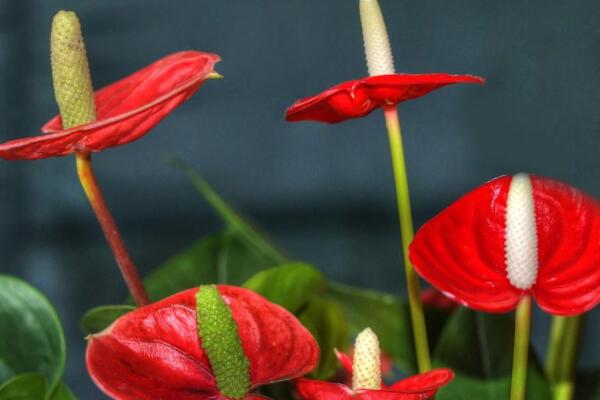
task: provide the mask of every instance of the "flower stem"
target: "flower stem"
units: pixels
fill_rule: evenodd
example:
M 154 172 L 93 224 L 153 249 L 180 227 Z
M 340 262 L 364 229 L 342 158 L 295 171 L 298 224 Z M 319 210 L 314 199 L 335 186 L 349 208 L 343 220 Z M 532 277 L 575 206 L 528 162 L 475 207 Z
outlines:
M 84 152 L 76 152 L 77 170 L 80 182 L 97 217 L 99 223 L 105 235 L 107 241 L 113 253 L 128 288 L 135 302 L 139 306 L 149 305 L 150 301 L 136 267 L 130 257 L 124 242 L 103 196 L 93 171 L 90 153 Z
M 550 340 L 546 365 L 546 372 L 552 386 L 554 400 L 572 400 L 574 391 L 573 372 L 577 356 L 578 345 L 582 320 L 582 316 L 566 317 L 555 316 L 552 323 Z
M 384 112 L 389 139 L 390 149 L 394 173 L 401 232 L 402 245 L 412 325 L 419 371 L 425 372 L 431 369 L 431 364 L 421 293 L 419 278 L 410 262 L 408 254 L 408 248 L 413 238 L 414 234 L 411 207 L 401 130 L 396 105 L 389 105 L 384 107 Z
M 531 314 L 531 296 L 525 296 L 520 301 L 516 311 L 515 336 L 514 343 L 513 364 L 511 390 L 511 400 L 525 400 L 527 377 L 527 370 L 530 336 Z

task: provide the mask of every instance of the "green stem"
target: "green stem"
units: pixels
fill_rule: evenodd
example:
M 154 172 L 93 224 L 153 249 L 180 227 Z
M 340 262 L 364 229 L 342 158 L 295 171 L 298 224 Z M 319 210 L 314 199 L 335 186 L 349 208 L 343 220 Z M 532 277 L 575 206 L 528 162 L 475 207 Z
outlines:
M 558 371 L 560 367 L 560 362 L 562 354 L 564 337 L 568 321 L 567 317 L 555 316 L 552 319 L 549 342 L 545 366 L 545 370 L 549 381 L 553 384 L 557 381 L 558 375 Z
M 515 336 L 514 344 L 513 365 L 511 389 L 511 400 L 524 400 L 526 392 L 528 356 L 529 350 L 530 335 L 531 315 L 531 296 L 525 296 L 520 301 L 516 311 Z
M 546 362 L 546 372 L 549 380 L 552 386 L 554 400 L 572 400 L 574 391 L 573 372 L 577 357 L 578 345 L 582 320 L 582 316 L 568 317 L 554 316 L 552 323 L 548 350 Z
M 419 372 L 425 372 L 431 369 L 431 365 L 427 334 L 422 302 L 419 278 L 413 268 L 408 256 L 408 247 L 413 239 L 414 233 L 406 168 L 401 130 L 396 105 L 384 106 L 384 111 L 389 139 L 390 150 L 393 166 L 397 198 L 397 203 L 399 215 L 404 262 L 411 316 Z

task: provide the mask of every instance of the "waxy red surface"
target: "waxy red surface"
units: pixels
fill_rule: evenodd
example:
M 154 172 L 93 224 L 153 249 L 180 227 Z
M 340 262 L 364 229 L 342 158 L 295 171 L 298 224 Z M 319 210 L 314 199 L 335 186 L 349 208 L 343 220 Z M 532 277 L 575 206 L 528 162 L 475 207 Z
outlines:
M 207 357 L 202 348 L 197 328 L 195 295 L 198 289 L 190 289 L 153 304 L 128 313 L 103 332 L 90 336 L 87 351 L 87 367 L 94 381 L 107 395 L 120 400 L 220 400 L 226 398 L 220 395 Z M 250 364 L 250 378 L 252 389 L 266 383 L 299 377 L 311 371 L 318 364 L 319 350 L 314 339 L 292 314 L 251 291 L 242 288 L 219 285 L 218 289 L 224 300 L 230 307 L 240 335 L 242 346 Z M 244 399 L 260 399 L 265 397 L 250 393 Z
M 529 290 L 521 290 L 512 285 L 508 279 L 505 262 L 505 223 L 507 196 L 512 176 L 503 176 L 486 183 L 461 198 L 424 225 L 417 233 L 410 247 L 410 259 L 421 276 L 457 302 L 472 308 L 488 312 L 506 312 L 514 309 L 523 295 L 532 294 L 542 309 L 554 315 L 575 315 L 587 311 L 600 302 L 600 204 L 588 195 L 564 183 L 537 176 L 530 176 L 533 190 L 538 246 L 538 273 L 536 281 Z
M 56 116 L 42 127 L 43 135 L 21 138 L 0 144 L 0 157 L 9 160 L 29 160 L 68 155 L 77 151 L 96 152 L 131 142 L 138 139 L 146 134 L 175 108 L 185 101 L 195 93 L 220 59 L 219 55 L 194 51 L 184 51 L 169 55 L 121 80 L 99 90 L 95 94 L 97 121 L 63 130 L 60 116 Z
M 394 74 L 373 76 L 345 82 L 328 89 L 317 95 L 300 99 L 286 110 L 286 121 L 294 121 L 311 120 L 329 123 L 338 123 L 349 119 L 362 117 L 371 113 L 374 109 L 423 96 L 434 90 L 451 84 L 464 83 L 484 83 L 484 78 L 468 75 L 428 74 Z
M 304 400 L 421 400 L 429 399 L 433 397 L 441 387 L 447 384 L 453 379 L 454 375 L 452 371 L 448 369 L 441 368 L 407 378 L 399 381 L 390 386 L 384 387 L 380 390 L 368 390 L 364 389 L 354 390 L 343 384 L 319 381 L 303 378 L 297 380 L 296 384 L 296 388 L 300 397 Z M 352 375 L 352 362 L 350 357 L 342 353 L 338 353 L 337 355 L 343 367 L 350 376 Z

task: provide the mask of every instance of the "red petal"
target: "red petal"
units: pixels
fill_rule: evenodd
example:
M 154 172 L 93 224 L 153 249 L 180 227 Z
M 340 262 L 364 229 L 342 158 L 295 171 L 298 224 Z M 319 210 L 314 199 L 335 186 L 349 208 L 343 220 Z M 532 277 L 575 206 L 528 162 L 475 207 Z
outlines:
M 523 292 L 510 284 L 505 267 L 504 253 L 505 221 L 507 196 L 511 177 L 505 176 L 493 180 L 483 185 L 464 196 L 421 227 L 410 246 L 410 259 L 418 273 L 425 279 L 455 301 L 472 308 L 489 312 L 505 312 L 514 309 Z
M 159 398 L 163 399 L 200 400 L 218 398 L 218 392 L 209 362 L 201 347 L 201 343 L 197 333 L 195 289 L 190 289 L 159 302 L 136 310 L 122 317 L 106 330 L 90 337 L 87 352 L 87 364 L 91 377 L 105 393 L 121 400 L 147 400 Z M 231 308 L 233 317 L 237 324 L 243 347 L 250 362 L 251 383 L 253 387 L 273 381 L 301 376 L 311 371 L 318 363 L 318 347 L 311 335 L 289 312 L 246 289 L 227 286 L 218 286 L 225 301 Z
M 345 385 L 306 379 L 299 379 L 296 384 L 296 388 L 300 397 L 304 400 L 348 400 L 352 399 L 365 400 L 421 400 L 428 399 L 434 396 L 441 387 L 447 384 L 453 379 L 454 375 L 452 371 L 448 369 L 436 369 L 426 373 L 417 375 L 403 380 L 396 383 L 390 387 L 380 390 L 362 390 L 354 391 Z
M 531 176 L 534 195 L 538 239 L 539 269 L 537 282 L 533 287 L 533 292 L 537 302 L 541 308 L 550 313 L 560 315 L 575 315 L 589 310 L 600 302 L 600 204 L 584 193 L 566 184 L 546 178 Z
M 351 376 L 352 376 L 353 370 L 353 361 L 352 357 L 345 353 L 341 352 L 336 349 L 334 350 L 335 354 L 342 367 L 345 371 L 345 372 Z
M 142 137 L 174 109 L 194 94 L 220 59 L 218 55 L 193 51 L 186 51 L 169 55 L 123 79 L 97 91 L 95 95 L 97 112 L 97 118 L 95 122 L 64 130 L 59 115 L 50 121 L 41 129 L 47 134 L 14 140 L 0 145 L 0 157 L 10 160 L 19 159 L 36 159 L 67 155 L 77 151 L 90 151 L 94 152 L 128 143 Z
M 452 300 L 434 287 L 428 287 L 422 291 L 421 298 L 424 305 L 433 309 L 444 311 L 452 311 L 458 307 L 458 303 Z
M 389 387 L 388 390 L 409 392 L 414 391 L 425 392 L 429 396 L 435 395 L 439 389 L 452 381 L 454 377 L 454 374 L 452 370 L 445 368 L 438 368 L 440 369 L 435 369 L 428 372 L 412 376 L 397 382 Z
M 312 120 L 330 123 L 335 123 L 367 115 L 375 109 L 387 104 L 395 104 L 422 96 L 434 90 L 447 85 L 459 83 L 484 83 L 484 78 L 468 75 L 428 74 L 395 74 L 374 76 L 346 82 L 333 87 L 315 96 L 303 98 L 295 102 L 286 112 L 286 121 Z
M 296 389 L 300 397 L 304 400 L 349 400 L 354 399 L 354 391 L 345 385 L 341 384 L 321 381 L 306 379 L 298 379 L 296 382 Z

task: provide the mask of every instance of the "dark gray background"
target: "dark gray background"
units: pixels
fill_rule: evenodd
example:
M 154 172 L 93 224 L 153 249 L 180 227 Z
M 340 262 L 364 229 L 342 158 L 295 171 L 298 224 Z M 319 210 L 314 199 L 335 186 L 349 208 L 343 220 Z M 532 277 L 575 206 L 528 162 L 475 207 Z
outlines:
M 298 97 L 314 94 L 331 85 L 366 74 L 356 0 L 82 1 L 0 0 L 0 140 L 36 134 L 42 123 L 56 113 L 51 84 L 48 41 L 51 18 L 58 9 L 76 10 L 84 27 L 95 87 L 101 87 L 169 53 L 186 48 L 217 52 L 224 58 L 218 69 L 226 79 L 206 83 L 199 93 L 138 142 L 102 153 L 94 158 L 98 176 L 136 261 L 145 272 L 192 241 L 219 228 L 218 220 L 191 187 L 187 179 L 160 160 L 172 154 L 189 160 L 224 196 L 258 221 L 289 254 L 315 263 L 334 279 L 396 293 L 404 292 L 392 177 L 383 120 L 379 112 L 363 119 L 331 126 L 312 123 L 286 124 L 283 119 L 284 109 Z M 417 227 L 464 192 L 497 175 L 527 170 L 561 179 L 600 197 L 599 177 L 600 113 L 600 3 L 595 0 L 578 1 L 382 0 L 399 71 L 473 73 L 488 78 L 486 87 L 460 86 L 448 88 L 400 106 Z M 0 162 L 0 272 L 21 276 L 41 289 L 56 305 L 67 334 L 69 351 L 66 381 L 82 399 L 101 399 L 83 369 L 84 341 L 77 325 L 83 311 L 94 305 L 119 302 L 127 293 L 76 178 L 73 157 L 31 162 Z M 600 363 L 599 346 L 590 340 L 600 334 L 597 311 L 587 327 L 583 366 L 596 366 Z M 539 349 L 544 349 L 548 319 L 538 312 L 533 332 Z

